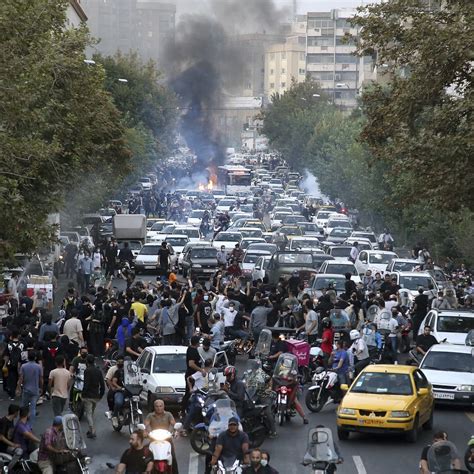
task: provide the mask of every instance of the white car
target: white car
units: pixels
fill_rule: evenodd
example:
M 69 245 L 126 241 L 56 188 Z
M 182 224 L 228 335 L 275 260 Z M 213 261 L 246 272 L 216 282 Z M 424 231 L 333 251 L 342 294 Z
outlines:
M 139 397 L 144 401 L 146 401 L 149 409 L 152 409 L 154 401 L 158 399 L 164 400 L 167 406 L 176 406 L 180 404 L 185 392 L 185 381 L 184 374 L 186 370 L 186 346 L 173 346 L 152 346 L 148 347 L 143 351 L 138 360 L 138 364 L 141 376 L 143 389 Z
M 225 197 L 225 198 L 220 199 L 216 207 L 216 212 L 218 213 L 223 212 L 230 211 L 230 209 L 236 205 L 236 199 L 234 198 L 229 198 Z
M 260 257 L 267 256 L 271 257 L 272 253 L 268 251 L 262 250 L 247 250 L 244 255 L 241 265 L 242 272 L 242 276 L 246 278 L 252 278 L 252 272 L 255 266 L 257 261 Z
M 402 288 L 400 289 L 407 290 L 410 294 L 412 300 L 418 295 L 418 289 L 421 287 L 428 291 L 428 285 L 432 284 L 435 292 L 437 293 L 438 289 L 437 283 L 431 275 L 427 272 L 399 272 L 395 273 L 392 273 L 392 277 L 396 276 L 397 280 L 397 284 Z
M 252 281 L 261 280 L 263 280 L 266 274 L 266 270 L 271 259 L 271 255 L 265 255 L 267 256 L 262 256 L 258 258 L 255 264 L 251 274 Z
M 361 282 L 361 280 L 353 263 L 349 261 L 327 260 L 323 262 L 317 274 L 331 274 L 344 275 L 349 272 L 352 276 L 351 279 L 357 284 Z
M 163 220 L 157 222 L 153 224 L 149 230 L 147 232 L 146 236 L 147 242 L 153 242 L 154 240 L 158 240 L 162 239 L 161 234 L 162 230 L 166 227 L 170 225 L 177 225 L 177 222 L 173 221 L 167 221 Z
M 236 231 L 241 233 L 244 239 L 245 238 L 262 238 L 263 233 L 261 229 L 260 228 L 246 227 L 244 228 L 240 227 L 242 228 L 237 228 L 235 229 Z
M 374 248 L 370 240 L 369 239 L 361 238 L 360 239 L 352 237 L 349 237 L 344 243 L 344 245 L 349 245 L 353 246 L 354 243 L 357 242 L 359 251 L 366 250 L 373 250 Z
M 474 406 L 474 360 L 473 347 L 447 344 L 436 344 L 430 348 L 424 357 L 419 367 L 432 385 L 434 398 L 437 403 L 468 406 L 472 409 Z
M 139 179 L 139 184 L 144 191 L 146 191 L 151 190 L 152 186 L 152 183 L 150 178 L 146 177 Z
M 413 259 L 397 259 L 392 260 L 387 266 L 387 272 L 413 272 L 416 268 L 420 266 L 419 260 Z
M 320 241 L 314 237 L 308 237 L 305 236 L 301 237 L 291 237 L 289 244 L 289 251 L 309 251 L 313 253 L 324 253 L 324 251 L 322 250 Z
M 364 274 L 365 276 L 365 272 L 370 269 L 373 275 L 376 273 L 384 274 L 388 265 L 393 258 L 399 258 L 397 254 L 393 252 L 385 251 L 374 250 L 370 251 L 364 250 L 359 253 L 358 257 L 355 262 L 355 265 L 359 275 Z
M 351 232 L 345 237 L 347 238 L 351 235 L 352 231 L 352 226 L 349 219 L 344 216 L 344 218 L 332 218 L 328 219 L 328 220 L 325 227 L 325 231 L 326 235 L 328 235 L 334 230 L 332 229 L 338 228 L 351 229 Z
M 187 219 L 187 222 L 189 225 L 199 227 L 201 224 L 202 218 L 205 212 L 205 210 L 192 210 L 189 215 Z
M 171 233 L 173 234 L 186 235 L 188 238 L 190 242 L 196 243 L 201 241 L 202 239 L 199 229 L 200 228 L 188 226 L 181 226 L 177 225 Z
M 271 225 L 272 229 L 273 229 L 281 225 L 284 218 L 293 214 L 292 212 L 286 211 L 279 211 L 274 214 L 271 218 Z
M 242 238 L 242 234 L 238 232 L 228 231 L 224 231 L 226 232 L 221 232 L 217 235 L 213 241 L 213 245 L 216 249 L 220 250 L 221 246 L 224 246 L 228 251 L 233 250 L 236 244 L 241 242 Z
M 320 228 L 324 228 L 329 218 L 332 213 L 331 211 L 325 211 L 321 210 L 323 211 L 318 211 L 318 212 L 313 220 Z
M 141 272 L 146 271 L 158 271 L 159 265 L 158 252 L 162 244 L 157 242 L 155 243 L 148 243 L 143 246 L 137 256 L 135 262 L 135 272 L 137 275 Z
M 427 315 L 420 326 L 418 335 L 422 334 L 425 326 L 430 326 L 432 335 L 439 341 L 445 341 L 452 344 L 464 345 L 468 332 L 474 329 L 474 312 L 469 310 L 451 309 L 442 310 L 434 309 L 429 311 Z
M 369 239 L 372 244 L 374 250 L 379 249 L 378 245 L 378 241 L 376 236 L 374 232 L 362 231 L 355 231 L 351 234 L 351 238 L 357 239 L 361 238 L 365 238 Z

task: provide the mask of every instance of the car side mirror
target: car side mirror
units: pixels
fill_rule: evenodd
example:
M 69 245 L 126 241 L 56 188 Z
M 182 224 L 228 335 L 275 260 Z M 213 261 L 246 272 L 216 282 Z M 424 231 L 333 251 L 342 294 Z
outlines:
M 346 384 L 342 384 L 341 383 L 340 388 L 343 392 L 347 392 L 349 390 L 349 386 Z
M 428 395 L 429 393 L 429 389 L 427 388 L 420 388 L 418 391 L 418 395 L 423 396 Z

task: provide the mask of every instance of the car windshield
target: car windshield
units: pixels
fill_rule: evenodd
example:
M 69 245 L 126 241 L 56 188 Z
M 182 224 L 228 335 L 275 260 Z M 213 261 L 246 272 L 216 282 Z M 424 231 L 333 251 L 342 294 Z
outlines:
M 292 214 L 289 212 L 278 212 L 274 215 L 274 219 L 277 220 L 281 220 L 285 218 L 286 216 L 290 216 Z
M 330 214 L 330 212 L 318 212 L 317 217 L 315 218 L 320 219 L 328 219 L 328 218 Z
M 370 254 L 369 257 L 369 263 L 374 264 L 388 264 L 394 258 L 395 258 L 393 254 L 385 254 L 378 253 L 374 254 Z
M 161 246 L 159 245 L 157 245 L 149 246 L 148 245 L 141 248 L 140 255 L 158 255 L 158 252 Z
M 221 199 L 219 202 L 218 206 L 223 206 L 228 207 L 232 206 L 236 204 L 236 201 L 234 200 L 225 199 Z
M 316 277 L 313 285 L 313 289 L 318 290 L 322 290 L 323 288 L 327 288 L 332 284 L 334 288 L 338 291 L 345 291 L 345 278 L 332 278 L 328 277 L 328 278 L 320 276 Z
M 203 210 L 195 210 L 190 213 L 189 217 L 194 218 L 202 218 L 202 215 L 203 217 L 205 211 Z
M 166 242 L 172 246 L 173 247 L 178 246 L 176 247 L 184 246 L 188 242 L 188 238 L 178 238 L 168 237 L 170 238 L 166 238 Z
M 357 275 L 357 271 L 354 265 L 349 264 L 337 263 L 329 263 L 327 266 L 325 273 L 337 274 L 341 274 L 350 273 L 353 275 Z
M 153 373 L 184 373 L 186 370 L 186 354 L 185 353 L 181 354 L 157 354 L 154 359 L 153 368 Z
M 424 276 L 399 276 L 399 285 L 404 288 L 411 290 L 417 290 L 419 287 L 428 288 L 428 284 L 431 283 L 431 278 Z
M 442 332 L 464 333 L 467 334 L 470 330 L 474 330 L 474 317 L 470 317 L 461 315 L 452 316 L 444 315 L 439 315 L 437 322 L 437 331 Z
M 473 356 L 469 353 L 456 353 L 452 352 L 430 351 L 425 357 L 421 366 L 420 369 L 459 372 L 463 372 L 474 373 Z
M 248 230 L 246 229 L 242 229 L 241 232 L 244 237 L 261 237 L 262 235 L 262 231 L 259 229 Z
M 301 222 L 297 222 L 298 226 L 302 227 L 305 231 L 310 232 L 320 232 L 321 229 L 315 224 L 313 223 Z
M 262 255 L 262 253 L 257 254 L 247 253 L 244 258 L 243 261 L 243 263 L 256 263 L 256 262 Z M 270 255 L 270 252 L 267 254 Z
M 138 241 L 128 241 L 128 245 L 129 249 L 134 250 L 139 250 L 142 248 L 142 244 Z M 119 246 L 120 249 L 124 248 L 123 242 L 121 242 L 120 241 Z
M 395 262 L 393 265 L 392 271 L 397 272 L 410 272 L 414 270 L 419 264 L 418 262 Z
M 320 245 L 319 241 L 303 240 L 297 239 L 293 239 L 291 243 L 291 248 L 294 249 L 304 248 L 319 249 Z
M 155 231 L 161 231 L 165 225 L 169 225 L 167 223 L 163 222 L 157 222 L 153 224 L 150 230 Z
M 268 251 L 270 255 L 271 254 L 275 253 L 277 251 L 277 247 L 275 244 L 271 244 L 265 243 L 261 242 L 263 243 L 251 243 L 248 248 L 250 251 L 250 249 L 255 250 L 261 250 Z
M 335 247 L 331 249 L 331 255 L 334 257 L 348 257 L 350 256 L 351 248 L 347 247 Z
M 219 233 L 214 240 L 217 241 L 224 241 L 237 242 L 241 240 L 241 234 L 233 233 Z
M 335 228 L 330 232 L 330 236 L 332 237 L 337 236 L 346 237 L 350 236 L 351 232 L 352 232 L 351 229 L 345 228 Z
M 297 264 L 312 265 L 312 254 L 296 253 L 288 253 L 286 254 L 282 254 L 278 255 L 278 262 L 283 265 L 290 265 Z
M 175 234 L 181 234 L 186 235 L 190 238 L 200 238 L 199 229 L 181 229 L 177 228 L 173 230 L 174 235 Z
M 217 249 L 213 248 L 196 248 L 191 251 L 191 258 L 199 258 L 204 259 L 208 258 L 211 259 L 216 258 L 217 253 Z
M 354 393 L 383 394 L 384 395 L 404 395 L 408 396 L 414 394 L 409 374 L 392 373 L 370 372 L 371 371 L 362 373 L 351 388 L 349 392 Z
M 377 243 L 377 240 L 374 234 L 368 233 L 353 233 L 352 236 L 358 238 L 358 237 L 367 239 L 371 242 L 373 243 Z
M 349 222 L 345 220 L 330 220 L 327 225 L 330 227 L 336 228 L 339 227 L 344 227 L 342 228 L 348 227 Z M 352 229 L 351 232 L 352 234 Z

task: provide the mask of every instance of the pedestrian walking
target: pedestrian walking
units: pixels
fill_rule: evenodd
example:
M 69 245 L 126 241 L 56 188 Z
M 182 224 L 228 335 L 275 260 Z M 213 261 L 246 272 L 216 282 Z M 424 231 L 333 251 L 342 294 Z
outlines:
M 68 397 L 72 382 L 72 375 L 70 371 L 65 368 L 65 359 L 63 355 L 58 355 L 55 360 L 56 364 L 56 368 L 51 371 L 49 375 L 49 390 L 51 394 L 53 416 L 59 416 L 63 413 Z
M 91 260 L 90 255 L 87 251 L 78 263 L 78 269 L 82 275 L 83 279 L 82 280 L 82 285 L 81 289 L 83 293 L 87 291 L 89 287 L 91 275 L 94 273 L 94 263 L 92 259 Z
M 8 377 L 4 381 L 6 388 L 6 390 L 10 397 L 10 400 L 14 400 L 19 378 L 19 373 L 22 361 L 21 355 L 25 348 L 25 344 L 19 340 L 19 330 L 13 329 L 9 341 L 7 342 L 3 357 L 4 359 L 5 366 L 8 372 Z
M 17 389 L 17 394 L 22 396 L 22 407 L 29 407 L 30 412 L 29 421 L 30 425 L 33 425 L 36 415 L 36 405 L 42 390 L 43 378 L 43 370 L 40 364 L 36 363 L 36 353 L 33 349 L 28 352 L 28 362 L 21 366 L 19 379 Z
M 92 354 L 88 354 L 86 361 L 87 361 L 87 367 L 84 373 L 84 385 L 82 394 L 86 418 L 88 423 L 89 429 L 86 435 L 90 438 L 95 439 L 96 437 L 96 432 L 94 420 L 96 405 L 103 398 L 105 391 L 105 385 L 102 373 L 95 365 L 95 359 Z

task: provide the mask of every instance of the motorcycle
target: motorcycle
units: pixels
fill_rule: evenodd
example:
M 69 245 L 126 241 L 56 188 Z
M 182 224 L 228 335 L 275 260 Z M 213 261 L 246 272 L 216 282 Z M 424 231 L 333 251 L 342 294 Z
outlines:
M 309 387 L 305 397 L 305 403 L 309 410 L 316 413 L 321 411 L 323 407 L 327 404 L 330 398 L 337 404 L 341 398 L 339 388 L 337 373 L 333 371 L 327 370 L 320 366 L 316 371 L 312 379 L 313 385 Z
M 217 467 L 214 472 L 216 474 L 241 474 L 243 471 L 241 462 L 233 457 L 228 458 L 223 457 L 223 458 L 218 460 Z
M 5 474 L 10 473 L 36 473 L 40 472 L 39 468 L 37 464 L 38 460 L 38 454 L 39 450 L 37 449 L 30 453 L 29 458 L 18 459 L 14 459 L 10 454 L 4 453 L 0 453 L 0 472 Z
M 74 383 L 71 391 L 70 402 L 70 408 L 73 413 L 77 416 L 79 420 L 82 420 L 84 413 L 84 404 L 82 398 L 82 394 L 84 383 L 84 376 L 82 372 L 81 374 L 77 374 L 74 378 Z
M 469 472 L 474 472 L 474 437 L 473 435 L 469 441 L 468 440 L 468 445 L 465 453 L 464 460 L 466 467 Z
M 272 333 L 270 329 L 264 328 L 260 333 L 259 338 L 255 347 L 254 354 L 255 358 L 260 359 L 262 367 L 267 374 L 271 375 L 272 371 L 272 365 L 268 358 L 270 354 L 271 347 L 272 341 Z
M 343 461 L 338 452 L 334 443 L 331 430 L 321 426 L 309 430 L 308 437 L 307 449 L 302 462 L 303 466 L 311 466 L 313 474 L 332 474 L 336 470 L 335 465 L 339 464 Z
M 127 360 L 124 363 L 124 379 L 123 383 L 124 387 L 124 403 L 117 417 L 109 415 L 108 418 L 111 418 L 112 426 L 115 431 L 120 432 L 123 426 L 128 426 L 131 435 L 138 427 L 138 425 L 143 423 L 143 413 L 139 406 L 140 400 L 140 394 L 143 388 L 139 370 L 137 363 L 135 361 Z
M 432 444 L 428 451 L 427 456 L 428 468 L 431 473 L 438 474 L 468 474 L 468 471 L 455 467 L 455 463 L 458 458 L 456 447 L 450 441 L 444 440 L 442 441 L 438 441 Z
M 168 430 L 162 429 L 158 429 L 150 432 L 148 436 L 151 441 L 148 446 L 153 456 L 154 470 L 153 472 L 157 474 L 171 474 L 173 471 L 173 461 L 171 440 L 173 436 Z M 183 427 L 179 422 L 174 425 L 175 432 L 177 432 Z
M 284 421 L 290 419 L 292 415 L 291 407 L 292 408 L 290 400 L 292 399 L 293 391 L 298 389 L 298 360 L 295 355 L 288 353 L 284 353 L 279 356 L 274 369 L 273 376 L 274 389 L 277 394 L 276 407 L 276 413 L 279 424 L 283 425 Z
M 211 445 L 211 440 L 227 429 L 228 425 L 228 421 L 231 417 L 235 417 L 239 418 L 237 412 L 234 402 L 228 398 L 217 400 L 211 405 L 206 413 L 206 418 L 210 421 L 196 424 L 194 427 L 190 437 L 190 442 L 192 449 L 199 454 L 208 455 Z

